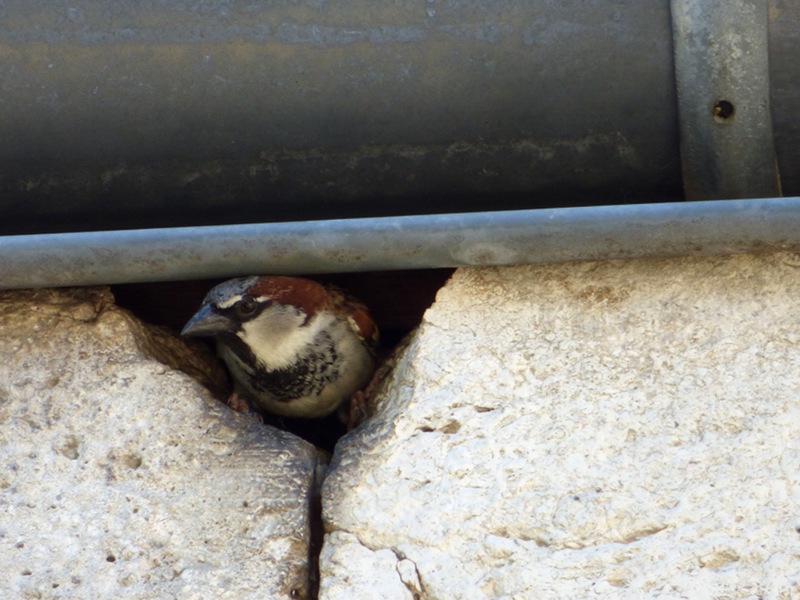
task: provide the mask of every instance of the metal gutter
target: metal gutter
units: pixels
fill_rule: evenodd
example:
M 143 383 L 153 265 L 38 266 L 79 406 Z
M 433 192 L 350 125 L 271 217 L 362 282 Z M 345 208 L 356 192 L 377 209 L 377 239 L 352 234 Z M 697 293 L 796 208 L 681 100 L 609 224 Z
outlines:
M 675 68 L 680 121 L 681 157 L 685 196 L 689 200 L 706 200 L 724 198 L 747 198 L 781 196 L 781 188 L 772 124 L 769 52 L 769 8 L 767 0 L 671 0 Z
M 32 235 L 0 237 L 0 288 L 51 287 L 214 278 L 256 273 L 293 274 L 556 262 L 564 261 L 686 255 L 709 255 L 793 249 L 800 247 L 800 197 L 589 207 L 299 222 Z
M 0 2 L 0 236 L 85 230 L 215 225 L 223 214 L 227 223 L 376 217 L 383 215 L 540 208 L 556 192 L 562 204 L 589 204 L 597 197 L 645 201 L 649 198 L 682 198 L 669 2 L 559 0 L 423 1 L 206 0 L 201 2 L 106 0 Z M 796 46 L 789 30 L 784 63 L 790 93 L 800 87 L 792 69 Z M 792 137 L 800 106 L 792 99 L 775 127 Z M 784 159 L 795 165 L 795 144 Z M 798 12 L 788 5 L 782 14 Z

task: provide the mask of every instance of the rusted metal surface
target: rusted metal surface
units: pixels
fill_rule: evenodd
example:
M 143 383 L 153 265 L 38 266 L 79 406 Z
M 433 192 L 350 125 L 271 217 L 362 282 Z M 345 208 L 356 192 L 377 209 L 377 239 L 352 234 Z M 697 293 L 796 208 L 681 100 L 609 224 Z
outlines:
M 702 255 L 800 248 L 800 198 L 772 198 L 752 200 L 585 207 L 499 212 L 202 227 L 0 237 L 0 288 L 18 288 L 200 279 L 259 273 L 330 273 L 479 265 L 499 265 L 651 256 Z
M 769 2 L 765 0 L 671 0 L 680 127 L 682 167 L 686 199 L 695 200 L 780 196 L 781 186 L 773 135 L 768 44 L 769 36 Z

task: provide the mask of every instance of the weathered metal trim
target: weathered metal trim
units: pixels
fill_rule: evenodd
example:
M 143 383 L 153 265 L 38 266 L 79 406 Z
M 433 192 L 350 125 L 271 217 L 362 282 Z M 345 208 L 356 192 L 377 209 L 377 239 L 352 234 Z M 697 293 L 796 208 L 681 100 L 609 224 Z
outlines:
M 293 274 L 554 262 L 578 260 L 687 255 L 709 255 L 800 248 L 800 198 L 760 199 L 590 207 L 302 222 L 15 236 L 0 237 L 0 289 L 199 279 L 258 273 Z
M 770 93 L 768 49 L 768 0 L 672 0 L 673 41 L 680 124 L 682 171 L 686 200 L 698 200 L 779 196 L 781 191 L 773 134 Z

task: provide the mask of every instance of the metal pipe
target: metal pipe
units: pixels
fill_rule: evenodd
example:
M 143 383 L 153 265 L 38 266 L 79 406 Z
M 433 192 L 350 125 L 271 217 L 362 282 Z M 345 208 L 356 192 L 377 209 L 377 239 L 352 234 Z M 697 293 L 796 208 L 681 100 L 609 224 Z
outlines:
M 709 255 L 800 248 L 800 197 L 749 200 L 609 206 L 320 221 L 15 236 L 0 237 L 0 288 L 17 288 L 85 285 L 212 278 L 257 273 L 313 273 L 554 262 L 579 260 L 686 255 Z
M 131 2 L 127 0 L 5 0 L 0 7 L 0 235 L 148 227 L 161 227 L 545 207 L 548 200 L 584 205 L 599 197 L 624 202 L 683 198 L 679 125 L 691 151 L 683 167 L 693 187 L 710 180 L 708 164 L 725 168 L 712 181 L 763 173 L 773 145 L 780 163 L 784 194 L 800 195 L 800 0 L 551 0 L 433 1 L 205 0 L 201 2 Z M 710 112 L 718 99 L 731 102 L 734 116 L 717 123 Z M 719 137 L 736 162 L 716 161 Z M 718 186 L 698 200 L 736 196 Z M 772 106 L 774 142 L 767 139 Z
M 205 0 L 201 2 L 131 2 L 127 0 L 7 0 L 0 5 L 0 235 L 311 219 L 356 218 L 418 213 L 542 208 L 542 200 L 557 197 L 563 203 L 586 204 L 596 197 L 634 201 L 682 199 L 669 2 L 551 0 L 433 1 Z M 800 112 L 790 107 L 790 126 Z
M 746 198 L 780 196 L 781 190 L 772 126 L 768 45 L 769 12 L 767 0 L 671 0 L 677 91 L 680 120 L 681 158 L 685 195 L 687 200 L 704 200 L 724 198 Z

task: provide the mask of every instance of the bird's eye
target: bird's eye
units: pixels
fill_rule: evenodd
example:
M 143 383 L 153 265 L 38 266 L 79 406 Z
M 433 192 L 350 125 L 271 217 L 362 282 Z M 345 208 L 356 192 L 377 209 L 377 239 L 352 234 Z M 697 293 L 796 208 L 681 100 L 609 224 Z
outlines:
M 246 298 L 237 303 L 236 308 L 238 314 L 242 317 L 249 317 L 254 315 L 257 311 L 258 307 L 258 303 L 254 300 L 250 298 Z

